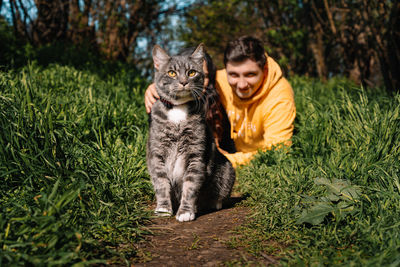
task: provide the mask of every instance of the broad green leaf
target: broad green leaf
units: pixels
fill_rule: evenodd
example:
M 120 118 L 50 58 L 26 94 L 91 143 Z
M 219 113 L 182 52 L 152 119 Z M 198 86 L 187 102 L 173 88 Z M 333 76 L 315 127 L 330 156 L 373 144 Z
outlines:
M 348 181 L 334 178 L 332 181 L 326 178 L 317 178 L 313 181 L 318 185 L 324 185 L 327 187 L 328 191 L 338 196 L 340 196 L 344 197 L 344 199 L 356 201 L 359 197 L 360 193 L 361 193 L 359 187 L 353 185 Z M 332 199 L 332 201 L 336 201 L 338 200 L 330 195 Z
M 326 215 L 327 215 L 335 209 L 330 204 L 321 202 L 308 209 L 303 211 L 300 217 L 297 221 L 297 224 L 308 223 L 315 225 L 320 224 L 324 219 Z

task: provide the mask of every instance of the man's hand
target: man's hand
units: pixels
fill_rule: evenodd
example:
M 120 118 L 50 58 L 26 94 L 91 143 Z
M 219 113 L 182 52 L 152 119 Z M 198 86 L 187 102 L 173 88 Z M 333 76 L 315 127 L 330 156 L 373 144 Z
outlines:
M 156 90 L 155 84 L 153 83 L 149 85 L 145 92 L 145 96 L 144 98 L 146 110 L 147 113 L 150 113 L 152 105 L 159 99 L 159 96 Z

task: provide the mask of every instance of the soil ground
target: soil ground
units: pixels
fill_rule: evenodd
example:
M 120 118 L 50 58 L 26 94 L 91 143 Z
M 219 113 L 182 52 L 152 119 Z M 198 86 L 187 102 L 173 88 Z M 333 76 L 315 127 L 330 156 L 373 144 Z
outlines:
M 143 242 L 138 245 L 139 257 L 134 264 L 135 267 L 144 266 L 254 266 L 261 266 L 274 265 L 278 263 L 277 259 L 271 256 L 265 255 L 261 258 L 256 258 L 248 253 L 242 248 L 234 248 L 228 244 L 232 237 L 239 234 L 235 231 L 240 225 L 244 223 L 249 212 L 249 208 L 236 206 L 234 204 L 242 199 L 237 197 L 232 199 L 220 210 L 199 215 L 193 222 L 179 222 L 173 217 L 160 217 L 154 218 L 148 228 L 154 233 Z

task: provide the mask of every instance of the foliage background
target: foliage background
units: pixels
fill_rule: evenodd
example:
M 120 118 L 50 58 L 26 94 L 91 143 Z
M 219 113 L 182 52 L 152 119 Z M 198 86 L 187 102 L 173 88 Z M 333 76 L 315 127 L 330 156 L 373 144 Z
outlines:
M 107 59 L 131 63 L 143 71 L 144 75 L 149 75 L 151 67 L 150 52 L 153 45 L 157 43 L 175 52 L 180 46 L 196 45 L 203 41 L 219 67 L 222 67 L 222 55 L 227 42 L 244 34 L 253 35 L 261 39 L 265 44 L 266 49 L 283 67 L 287 75 L 305 75 L 325 80 L 332 76 L 343 75 L 364 86 L 374 86 L 384 84 L 388 90 L 393 91 L 400 89 L 400 4 L 397 0 L 373 1 L 294 0 L 248 1 L 231 0 L 197 1 L 192 0 L 182 1 L 126 0 L 111 1 L 103 0 L 86 0 L 82 1 L 68 0 L 50 1 L 38 0 L 34 1 L 2 0 L 0 4 L 1 13 L 6 14 L 12 29 L 15 41 L 26 43 L 35 48 L 60 41 L 67 50 L 71 43 L 79 47 L 83 46 Z M 1 48 L 6 56 L 1 58 L 0 65 L 10 65 L 9 59 L 15 46 L 13 42 L 5 42 Z M 8 25 L 2 26 L 2 37 L 6 40 L 10 40 Z
M 187 22 L 181 27 L 180 38 L 191 44 L 202 42 L 206 43 L 213 57 L 218 59 L 222 68 L 222 56 L 226 42 L 245 34 L 253 35 L 259 38 L 265 43 L 266 49 L 284 68 L 289 75 L 296 74 L 318 77 L 323 80 L 334 75 L 343 75 L 363 85 L 376 85 L 379 80 L 383 80 L 388 90 L 395 90 L 400 88 L 398 77 L 399 73 L 400 21 L 399 17 L 400 5 L 395 1 L 322 1 L 304 0 L 248 1 L 231 0 L 227 1 L 207 1 L 190 6 L 185 17 Z

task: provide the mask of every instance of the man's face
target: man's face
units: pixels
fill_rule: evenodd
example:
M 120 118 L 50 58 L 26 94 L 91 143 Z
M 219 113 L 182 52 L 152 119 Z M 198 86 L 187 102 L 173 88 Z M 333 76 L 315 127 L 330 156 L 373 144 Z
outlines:
M 258 89 L 260 87 L 264 77 L 263 69 L 260 68 L 256 62 L 250 59 L 246 59 L 245 61 L 241 62 L 233 62 L 227 61 L 226 67 L 228 82 L 237 96 L 242 99 L 247 99 L 254 95 L 254 94 Z

